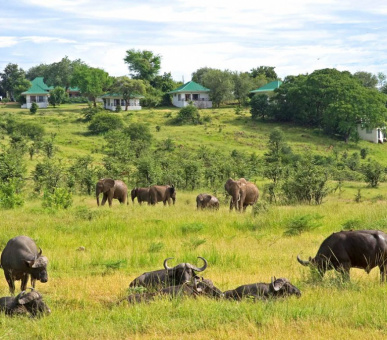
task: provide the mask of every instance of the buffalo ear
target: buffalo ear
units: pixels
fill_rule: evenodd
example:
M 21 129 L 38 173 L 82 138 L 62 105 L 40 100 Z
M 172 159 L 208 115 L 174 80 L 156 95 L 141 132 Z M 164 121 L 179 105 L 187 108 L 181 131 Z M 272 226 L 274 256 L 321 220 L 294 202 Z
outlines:
M 28 261 L 26 260 L 24 261 L 27 266 L 32 268 L 35 262 L 35 260 L 30 260 Z

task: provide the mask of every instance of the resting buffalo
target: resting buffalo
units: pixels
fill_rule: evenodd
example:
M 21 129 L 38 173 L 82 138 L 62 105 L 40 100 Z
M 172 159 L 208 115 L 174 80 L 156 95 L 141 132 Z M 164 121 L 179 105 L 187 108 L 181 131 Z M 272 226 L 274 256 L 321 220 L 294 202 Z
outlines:
M 251 297 L 263 299 L 281 297 L 292 295 L 301 296 L 301 293 L 299 289 L 290 283 L 288 279 L 284 278 L 277 278 L 279 279 L 273 278 L 270 284 L 266 283 L 257 283 L 239 286 L 239 287 L 233 290 L 229 290 L 224 292 L 224 297 L 228 299 L 240 300 L 245 297 Z
M 199 296 L 205 296 L 209 297 L 218 298 L 223 297 L 223 293 L 215 286 L 211 280 L 202 278 L 201 279 L 196 275 L 191 281 L 178 285 L 163 288 L 156 292 L 152 293 L 134 294 L 130 295 L 119 302 L 126 300 L 130 303 L 148 302 L 152 300 L 158 296 L 164 295 L 172 297 L 186 296 L 190 296 L 194 297 Z
M 322 277 L 327 270 L 334 269 L 342 273 L 345 279 L 349 279 L 350 268 L 357 268 L 364 269 L 368 274 L 374 267 L 378 266 L 380 270 L 381 282 L 385 281 L 387 258 L 387 236 L 384 232 L 376 230 L 359 230 L 357 231 L 342 231 L 334 233 L 324 240 L 319 249 L 316 256 L 312 259 L 310 256 L 309 261 L 302 261 L 298 255 L 297 259 L 300 264 L 317 268 Z
M 31 284 L 34 289 L 35 287 L 36 279 L 44 283 L 48 281 L 47 271 L 46 269 L 48 262 L 48 258 L 42 255 L 42 250 L 39 251 L 34 241 L 30 238 L 26 236 L 19 236 L 9 240 L 1 255 L 1 267 L 3 268 L 5 277 L 8 283 L 11 294 L 14 294 L 15 288 L 14 280 L 21 280 L 21 290 L 25 292 L 29 276 L 31 276 Z
M 14 297 L 4 297 L 0 298 L 0 311 L 5 312 L 6 315 L 27 315 L 29 314 L 33 317 L 38 317 L 44 314 L 50 314 L 51 312 L 50 308 L 46 305 L 40 293 L 32 289 L 31 292 L 22 291 L 18 296 Z
M 143 286 L 148 288 L 163 287 L 179 285 L 192 280 L 196 276 L 196 272 L 202 272 L 206 269 L 208 264 L 206 260 L 202 257 L 197 257 L 204 261 L 203 267 L 199 268 L 189 263 L 183 263 L 179 264 L 172 268 L 167 265 L 168 260 L 173 258 L 168 258 L 164 260 L 164 269 L 144 273 L 135 279 L 130 283 L 129 287 Z

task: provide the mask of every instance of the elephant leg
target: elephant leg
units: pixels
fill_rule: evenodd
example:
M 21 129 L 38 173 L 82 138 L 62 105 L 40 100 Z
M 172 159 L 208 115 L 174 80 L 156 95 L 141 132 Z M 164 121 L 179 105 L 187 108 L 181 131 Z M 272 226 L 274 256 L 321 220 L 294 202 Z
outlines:
M 23 274 L 23 275 L 21 279 L 21 291 L 25 291 L 27 288 L 28 281 L 29 277 L 29 274 Z
M 110 208 L 112 205 L 112 199 L 113 199 L 112 195 L 108 195 L 107 199 L 108 197 L 108 203 Z
M 101 201 L 101 206 L 104 206 L 108 197 L 107 194 L 104 193 L 103 196 L 102 203 Z

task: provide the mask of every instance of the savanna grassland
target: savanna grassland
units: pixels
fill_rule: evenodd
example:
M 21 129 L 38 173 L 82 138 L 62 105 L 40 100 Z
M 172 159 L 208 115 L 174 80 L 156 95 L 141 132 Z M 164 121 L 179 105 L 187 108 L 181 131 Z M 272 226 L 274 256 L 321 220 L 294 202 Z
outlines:
M 49 210 L 42 207 L 42 199 L 31 194 L 29 186 L 25 188 L 26 201 L 23 207 L 0 211 L 0 244 L 1 250 L 10 238 L 19 235 L 27 235 L 34 239 L 49 259 L 49 281 L 44 284 L 37 282 L 37 288 L 43 295 L 52 312 L 50 316 L 35 320 L 24 317 L 10 318 L 0 314 L 0 339 L 11 339 L 246 339 L 334 339 L 384 339 L 387 331 L 387 286 L 380 285 L 378 269 L 373 269 L 369 275 L 358 269 L 351 269 L 351 282 L 344 282 L 332 271 L 321 280 L 317 280 L 295 260 L 298 253 L 304 258 L 315 255 L 320 244 L 331 233 L 352 224 L 368 229 L 387 230 L 387 184 L 382 182 L 378 188 L 368 188 L 365 182 L 344 182 L 341 188 L 330 193 L 321 205 L 267 205 L 267 210 L 254 215 L 250 206 L 245 214 L 229 212 L 223 193 L 219 194 L 222 203 L 219 211 L 196 211 L 195 196 L 209 188 L 192 191 L 177 190 L 176 206 L 119 205 L 115 200 L 112 207 L 97 207 L 94 196 L 73 195 L 74 203 L 68 210 Z M 128 293 L 128 283 L 145 271 L 161 269 L 165 257 L 174 257 L 176 262 L 187 262 L 202 265 L 197 256 L 204 256 L 210 265 L 202 275 L 209 278 L 222 290 L 232 289 L 242 284 L 270 281 L 273 276 L 287 278 L 302 291 L 302 297 L 263 302 L 216 301 L 204 298 L 171 300 L 162 298 L 148 304 L 129 305 L 125 302 L 117 306 L 117 301 Z M 230 152 L 234 149 L 264 155 L 270 132 L 276 124 L 251 120 L 247 111 L 237 116 L 232 107 L 202 111 L 202 115 L 211 115 L 211 123 L 194 126 L 171 126 L 168 121 L 178 110 L 169 108 L 120 113 L 126 123 L 142 121 L 149 125 L 157 143 L 170 137 L 181 148 L 198 148 L 202 145 Z M 8 105 L 0 107 L 0 117 L 11 116 L 19 120 L 34 120 L 44 125 L 46 133 L 56 133 L 57 156 L 67 165 L 75 155 L 92 155 L 96 164 L 102 164 L 104 137 L 89 135 L 78 105 L 65 105 L 55 109 L 39 110 L 35 116 L 27 111 Z M 386 146 L 363 142 L 348 144 L 319 135 L 308 129 L 282 125 L 286 140 L 295 152 L 331 153 L 347 151 L 351 153 L 367 147 L 371 156 L 387 167 Z M 286 235 L 290 228 L 304 221 L 311 227 L 300 234 Z M 9 295 L 5 279 L 0 279 L 0 296 Z M 26 157 L 29 171 L 33 169 L 41 154 L 30 160 Z M 259 187 L 265 183 L 265 178 L 254 178 Z M 354 201 L 359 188 L 362 199 Z M 1 143 L 8 143 L 5 136 Z

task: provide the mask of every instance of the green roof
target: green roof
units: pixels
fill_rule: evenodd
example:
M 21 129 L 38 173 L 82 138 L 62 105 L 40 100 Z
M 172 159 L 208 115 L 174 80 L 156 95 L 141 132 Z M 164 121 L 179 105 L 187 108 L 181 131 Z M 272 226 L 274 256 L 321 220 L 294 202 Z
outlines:
M 48 94 L 49 90 L 53 88 L 52 87 L 48 87 L 45 83 L 44 84 L 43 77 L 37 77 L 32 81 L 31 82 L 31 87 L 26 91 L 20 94 L 23 94 L 21 95 L 34 94 Z
M 268 92 L 274 91 L 275 89 L 279 88 L 282 83 L 282 81 L 278 80 L 271 82 L 255 90 L 249 92 L 251 93 Z
M 107 93 L 103 95 L 102 94 L 101 98 L 123 98 L 123 95 L 118 93 Z M 144 98 L 144 96 L 139 94 L 134 93 L 134 94 L 131 95 L 130 98 Z
M 70 87 L 69 86 L 68 91 L 76 92 L 80 92 L 80 89 L 77 87 Z
M 190 81 L 181 86 L 176 89 L 166 93 L 168 93 L 169 94 L 187 92 L 208 92 L 211 90 L 207 88 L 206 88 L 199 84 L 193 81 Z

